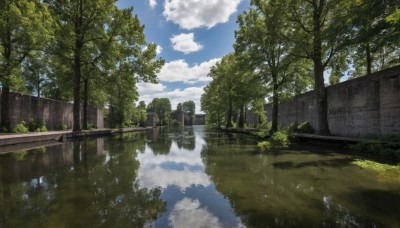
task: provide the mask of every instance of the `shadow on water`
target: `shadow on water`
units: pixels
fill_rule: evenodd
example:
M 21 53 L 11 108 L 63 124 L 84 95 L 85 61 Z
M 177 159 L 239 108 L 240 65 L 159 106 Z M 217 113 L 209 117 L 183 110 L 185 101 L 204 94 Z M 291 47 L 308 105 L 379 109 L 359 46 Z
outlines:
M 348 166 L 354 159 L 350 158 L 336 158 L 338 159 L 321 160 L 296 163 L 288 161 L 280 162 L 276 162 L 272 164 L 274 168 L 285 169 L 292 169 L 308 167 L 317 167 L 322 169 L 323 168 L 328 166 L 329 167 L 335 167 L 339 168 L 344 166 Z

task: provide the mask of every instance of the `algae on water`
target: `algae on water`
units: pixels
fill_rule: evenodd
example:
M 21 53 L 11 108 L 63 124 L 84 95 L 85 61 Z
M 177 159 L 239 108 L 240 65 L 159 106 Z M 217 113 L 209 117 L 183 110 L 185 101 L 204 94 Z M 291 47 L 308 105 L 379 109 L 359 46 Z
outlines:
M 359 159 L 352 162 L 352 164 L 353 164 L 366 169 L 371 169 L 377 172 L 379 179 L 386 181 L 393 181 L 400 182 L 400 165 L 389 165 L 367 160 L 361 160 Z

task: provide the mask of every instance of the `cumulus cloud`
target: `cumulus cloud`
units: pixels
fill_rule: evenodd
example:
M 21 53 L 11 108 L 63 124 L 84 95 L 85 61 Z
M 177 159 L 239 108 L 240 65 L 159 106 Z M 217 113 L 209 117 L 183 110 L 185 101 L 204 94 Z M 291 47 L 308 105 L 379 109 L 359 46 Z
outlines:
M 201 63 L 195 65 L 191 67 L 185 60 L 181 59 L 166 63 L 160 72 L 158 77 L 161 81 L 172 82 L 176 82 L 181 81 L 188 84 L 193 84 L 199 82 L 204 82 L 211 81 L 211 78 L 207 77 L 211 67 L 215 65 L 221 59 L 212 59 L 206 62 Z
M 164 91 L 165 88 L 166 90 L 166 86 L 160 83 L 158 84 L 146 83 L 142 82 L 137 84 L 138 90 L 138 92 L 142 95 L 148 94 L 152 94 L 156 92 L 160 92 Z
M 228 22 L 230 16 L 237 11 L 237 8 L 241 0 L 206 0 L 208 1 L 200 0 L 166 0 L 164 4 L 164 9 L 163 14 L 166 19 L 175 23 L 179 25 L 181 28 L 190 30 L 191 29 L 203 27 L 210 28 L 214 27 L 216 24 Z
M 156 7 L 157 3 L 157 1 L 155 0 L 149 0 L 149 4 L 151 9 L 154 9 Z
M 181 33 L 183 34 L 175 35 L 170 39 L 173 46 L 173 49 L 176 51 L 182 52 L 185 54 L 187 54 L 201 50 L 204 47 L 200 44 L 195 42 L 194 39 L 194 33 Z
M 184 198 L 184 199 L 176 203 L 172 212 L 168 220 L 171 227 L 223 227 L 218 218 L 211 213 L 205 208 L 201 208 L 200 202 L 196 199 L 197 200 L 192 200 L 188 198 Z
M 156 51 L 157 55 L 161 54 L 161 53 L 163 49 L 160 45 L 157 45 Z

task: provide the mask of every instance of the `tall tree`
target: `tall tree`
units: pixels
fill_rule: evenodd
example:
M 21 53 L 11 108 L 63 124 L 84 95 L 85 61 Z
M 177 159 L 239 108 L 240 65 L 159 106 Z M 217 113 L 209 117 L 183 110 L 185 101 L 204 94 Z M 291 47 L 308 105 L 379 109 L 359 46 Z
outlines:
M 375 70 L 380 70 L 387 67 L 399 64 L 400 62 L 398 58 L 400 52 L 398 48 L 398 44 L 400 41 L 398 29 L 400 29 L 399 23 L 391 23 L 390 18 L 395 18 L 396 10 L 400 8 L 400 2 L 396 0 L 385 0 L 381 1 L 367 0 L 359 0 L 350 5 L 350 21 L 353 26 L 353 39 L 351 40 L 353 65 L 356 69 L 352 77 L 360 76 L 365 74 L 370 75 Z
M 55 50 L 53 52 L 58 55 L 63 57 L 65 64 L 71 67 L 73 74 L 73 95 L 74 99 L 73 114 L 74 123 L 73 124 L 73 131 L 81 131 L 80 105 L 81 96 L 82 66 L 85 64 L 90 64 L 98 57 L 97 53 L 93 53 L 93 43 L 98 40 L 105 37 L 106 24 L 115 8 L 114 3 L 117 1 L 101 0 L 92 1 L 84 0 L 44 0 L 51 9 L 57 22 L 57 41 Z M 89 55 L 93 58 L 88 58 Z
M 288 83 L 294 80 L 292 72 L 288 71 L 290 66 L 295 60 L 291 54 L 294 45 L 286 37 L 290 28 L 285 17 L 286 5 L 286 1 L 276 0 L 253 0 L 251 3 L 252 8 L 238 16 L 239 29 L 236 34 L 235 52 L 240 56 L 245 56 L 244 62 L 251 66 L 253 72 L 260 75 L 265 83 L 272 89 L 272 124 L 271 133 L 277 131 L 278 127 L 278 115 L 279 95 L 285 83 Z
M 190 100 L 191 101 L 187 101 L 183 103 L 182 107 L 182 111 L 188 115 L 189 115 L 191 119 L 190 120 L 191 123 L 189 124 L 193 125 L 195 116 L 195 104 L 194 102 Z
M 314 65 L 314 89 L 316 97 L 318 124 L 318 133 L 326 135 L 330 134 L 328 122 L 327 97 L 324 81 L 324 72 L 332 58 L 338 51 L 342 49 L 345 43 L 348 39 L 350 27 L 347 18 L 348 12 L 347 5 L 345 0 L 290 0 L 289 18 L 294 24 L 294 33 L 291 39 L 296 42 L 298 55 L 312 60 Z
M 156 112 L 160 120 L 160 125 L 168 125 L 170 124 L 171 104 L 169 99 L 167 98 L 154 98 L 151 103 L 149 103 L 147 107 L 147 111 Z
M 48 11 L 46 6 L 42 4 L 40 0 L 2 0 L 0 4 L 0 82 L 2 87 L 1 102 L 1 127 L 6 128 L 10 131 L 9 96 L 10 90 L 13 90 L 18 85 L 22 84 L 20 73 L 21 64 L 33 51 L 42 49 L 48 43 L 52 36 L 52 19 Z

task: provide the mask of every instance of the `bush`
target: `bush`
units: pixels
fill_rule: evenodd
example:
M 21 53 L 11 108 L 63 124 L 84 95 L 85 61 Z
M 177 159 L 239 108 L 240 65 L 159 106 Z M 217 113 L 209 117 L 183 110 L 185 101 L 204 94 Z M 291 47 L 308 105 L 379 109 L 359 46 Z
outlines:
M 257 146 L 260 150 L 262 152 L 266 152 L 264 151 L 270 150 L 271 146 L 271 143 L 268 141 L 261 141 L 263 142 L 259 142 L 257 145 Z
M 25 125 L 27 125 L 23 120 L 21 123 L 17 124 L 15 128 L 13 130 L 14 133 L 25 133 L 29 132 L 29 130 L 27 126 Z
M 47 129 L 43 120 L 36 118 L 32 119 L 30 119 L 26 126 L 30 132 L 42 132 L 47 131 Z
M 393 161 L 400 161 L 400 137 L 393 135 L 368 135 L 365 139 L 358 143 L 350 146 L 349 147 L 354 150 L 358 152 L 376 156 Z
M 315 133 L 315 130 L 308 121 L 306 122 L 304 122 L 300 124 L 296 127 L 295 127 L 293 131 L 299 133 L 307 133 L 311 134 Z
M 68 128 L 67 124 L 59 124 L 58 125 L 57 124 L 55 128 L 57 129 L 55 130 L 67 130 Z
M 289 143 L 289 138 L 287 132 L 282 130 L 278 130 L 280 131 L 275 132 L 271 137 L 270 141 L 273 147 L 288 147 Z

